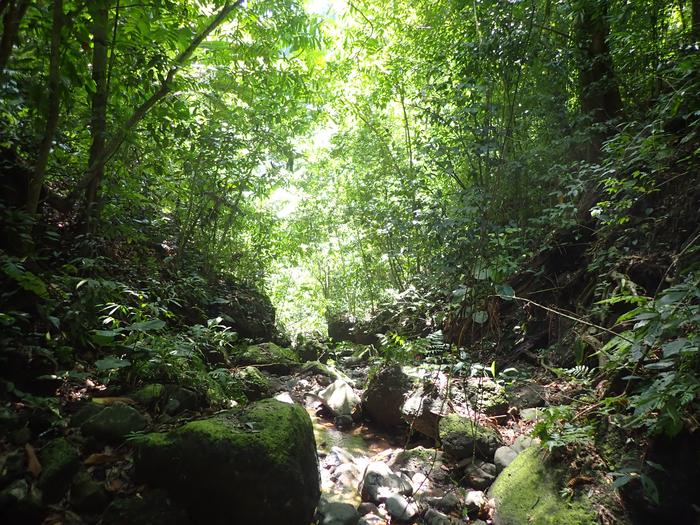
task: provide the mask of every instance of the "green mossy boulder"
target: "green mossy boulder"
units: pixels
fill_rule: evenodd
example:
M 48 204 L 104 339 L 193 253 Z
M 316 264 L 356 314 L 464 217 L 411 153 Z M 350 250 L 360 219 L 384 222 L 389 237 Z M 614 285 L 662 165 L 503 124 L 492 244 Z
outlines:
M 147 422 L 146 418 L 136 409 L 128 405 L 119 403 L 106 407 L 85 421 L 81 426 L 82 433 L 86 436 L 90 436 L 102 441 L 116 444 L 122 442 L 131 433 L 141 431 L 145 429 Z
M 109 502 L 109 497 L 102 483 L 95 481 L 87 471 L 80 471 L 74 478 L 71 486 L 70 499 L 71 506 L 82 512 L 95 513 L 102 512 Z
M 162 490 L 144 492 L 136 496 L 115 499 L 103 513 L 101 521 L 102 525 L 188 525 L 192 523 L 207 523 L 199 520 L 190 520 L 185 512 L 171 501 Z
M 520 525 L 530 523 L 540 525 L 593 525 L 597 523 L 596 515 L 590 502 L 583 496 L 569 501 L 560 497 L 560 490 L 564 487 L 558 482 L 559 478 L 554 470 L 545 463 L 542 450 L 538 447 L 531 447 L 519 454 L 511 464 L 503 470 L 490 489 L 489 495 L 495 499 L 494 525 Z
M 255 401 L 269 396 L 271 388 L 271 381 L 255 367 L 251 366 L 247 366 L 241 369 L 235 371 L 234 376 L 240 381 L 242 390 L 247 399 L 251 401 Z
M 249 523 L 308 525 L 311 521 L 320 493 L 317 455 L 311 420 L 302 406 L 270 399 L 251 404 L 241 411 L 227 411 L 210 418 L 191 422 L 170 433 L 152 433 L 136 439 L 135 469 L 137 479 L 152 486 L 166 489 L 172 497 L 186 507 L 193 521 L 212 524 Z
M 245 347 L 238 350 L 233 357 L 234 362 L 240 366 L 247 366 L 251 365 L 259 367 L 269 371 L 275 374 L 288 374 L 299 366 L 300 362 L 299 357 L 290 348 L 283 348 L 273 343 L 269 342 Z
M 54 503 L 61 499 L 68 489 L 72 479 L 81 464 L 78 452 L 73 445 L 64 438 L 57 438 L 47 444 L 40 452 L 39 458 L 42 469 L 38 482 L 38 486 L 42 492 L 44 503 Z
M 165 397 L 167 393 L 167 389 L 165 385 L 158 383 L 154 383 L 152 384 L 148 384 L 139 389 L 131 394 L 130 397 L 146 408 L 153 408 L 159 404 Z
M 451 414 L 439 421 L 439 436 L 445 453 L 450 459 L 459 460 L 475 456 L 487 461 L 492 461 L 496 450 L 501 444 L 500 438 L 495 431 L 477 423 L 470 419 L 456 414 Z

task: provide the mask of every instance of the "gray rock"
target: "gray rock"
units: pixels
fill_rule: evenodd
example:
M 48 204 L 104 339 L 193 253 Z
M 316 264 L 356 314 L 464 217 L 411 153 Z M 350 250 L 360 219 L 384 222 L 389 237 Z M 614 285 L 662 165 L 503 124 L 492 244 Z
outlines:
M 341 379 L 336 379 L 333 383 L 319 392 L 318 396 L 326 407 L 332 412 L 334 416 L 352 416 L 357 410 L 361 402 L 360 398 L 354 391 L 350 385 Z
M 439 420 L 448 414 L 447 393 L 448 380 L 446 375 L 440 372 L 423 378 L 423 382 L 412 391 L 402 406 L 401 411 L 403 418 L 410 424 L 412 429 L 434 439 L 439 437 Z
M 360 517 L 359 513 L 353 505 L 341 502 L 327 502 L 320 506 L 319 510 L 321 515 L 321 519 L 318 525 L 356 525 Z
M 491 460 L 497 448 L 501 445 L 500 438 L 494 430 L 465 417 L 456 414 L 452 414 L 440 420 L 440 436 L 445 454 L 453 459 L 458 460 L 474 456 L 486 460 Z
M 86 402 L 79 408 L 71 418 L 70 422 L 73 427 L 81 427 L 86 421 L 100 412 L 106 407 L 96 403 L 90 402 Z
M 413 502 L 409 502 L 406 498 L 399 494 L 393 494 L 386 499 L 385 506 L 388 513 L 395 519 L 401 521 L 410 521 L 416 517 L 419 512 L 419 508 L 417 504 Z
M 467 492 L 464 501 L 465 506 L 469 514 L 474 514 L 480 512 L 486 505 L 488 501 L 487 497 L 483 491 L 476 491 L 472 490 Z
M 508 446 L 502 446 L 497 449 L 494 455 L 494 464 L 496 465 L 497 473 L 500 473 L 506 467 L 516 458 L 518 453 L 512 448 Z
M 468 463 L 465 468 L 465 479 L 468 485 L 477 490 L 485 490 L 492 484 L 496 477 L 496 466 L 491 463 L 484 462 L 477 460 L 478 461 Z
M 359 489 L 363 501 L 370 501 L 374 503 L 380 503 L 386 500 L 389 495 L 396 494 L 412 495 L 413 488 L 408 480 L 403 477 L 392 472 L 390 468 L 384 463 L 380 462 L 372 462 L 366 468 Z
M 523 435 L 519 436 L 511 447 L 518 454 L 534 445 L 539 444 L 539 439 L 530 437 L 528 436 Z
M 545 402 L 546 388 L 536 383 L 525 383 L 516 386 L 510 391 L 509 396 L 510 405 L 522 410 L 524 409 L 543 406 Z
M 363 413 L 367 414 L 376 424 L 385 428 L 393 428 L 400 427 L 405 424 L 401 413 L 401 409 L 404 403 L 406 395 L 412 387 L 412 381 L 408 375 L 404 373 L 399 365 L 388 365 L 381 369 L 371 378 L 363 397 Z
M 436 508 L 444 512 L 450 513 L 456 511 L 460 507 L 462 503 L 458 495 L 453 492 L 451 492 L 436 500 L 435 499 L 434 505 Z
M 168 397 L 164 410 L 168 415 L 174 415 L 187 410 L 193 411 L 199 408 L 199 398 L 198 394 L 190 389 L 179 387 L 174 390 Z
M 38 482 L 38 486 L 42 491 L 44 503 L 54 503 L 61 499 L 68 489 L 73 477 L 80 467 L 80 459 L 77 450 L 64 438 L 57 438 L 50 442 L 40 451 L 39 458 L 42 468 Z
M 520 416 L 522 420 L 529 421 L 537 421 L 541 416 L 542 412 L 542 408 L 527 408 L 520 411 Z
M 424 513 L 423 519 L 427 525 L 452 525 L 453 521 L 445 514 L 434 509 L 430 508 Z
M 125 404 L 118 403 L 111 406 L 106 407 L 99 412 L 88 419 L 82 424 L 81 429 L 82 433 L 87 436 L 91 436 L 109 443 L 121 443 L 130 433 L 145 430 L 147 419 L 134 408 Z
M 379 510 L 377 506 L 370 502 L 363 502 L 358 506 L 358 511 L 361 516 L 368 514 L 378 514 Z

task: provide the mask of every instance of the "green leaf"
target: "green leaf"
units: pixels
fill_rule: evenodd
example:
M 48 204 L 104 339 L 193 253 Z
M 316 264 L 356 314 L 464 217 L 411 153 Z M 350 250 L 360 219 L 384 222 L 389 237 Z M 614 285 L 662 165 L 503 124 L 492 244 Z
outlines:
M 105 371 L 118 369 L 127 367 L 131 365 L 131 362 L 128 360 L 110 356 L 103 359 L 97 360 L 95 363 L 95 367 L 100 371 Z
M 497 284 L 495 288 L 498 295 L 502 298 L 508 300 L 512 300 L 515 296 L 515 292 L 513 288 L 507 283 Z
M 134 323 L 130 325 L 125 328 L 126 331 L 134 331 L 141 332 L 156 331 L 162 329 L 166 324 L 165 322 L 159 319 L 152 319 L 152 320 Z
M 488 319 L 488 313 L 485 311 L 481 310 L 472 314 L 472 317 L 473 321 L 479 324 L 484 324 Z
M 667 358 L 674 355 L 679 354 L 682 350 L 687 344 L 688 340 L 684 338 L 681 338 L 665 344 L 662 346 L 663 352 L 664 357 Z

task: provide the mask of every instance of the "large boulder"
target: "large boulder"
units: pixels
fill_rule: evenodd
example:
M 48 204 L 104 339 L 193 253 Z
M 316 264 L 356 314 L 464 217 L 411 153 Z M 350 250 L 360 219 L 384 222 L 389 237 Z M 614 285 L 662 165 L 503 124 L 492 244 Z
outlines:
M 542 450 L 538 447 L 532 447 L 519 454 L 501 473 L 491 487 L 489 494 L 495 501 L 494 525 L 521 525 L 527 523 L 535 523 L 539 525 L 593 525 L 597 522 L 596 515 L 589 500 L 583 496 L 570 499 L 563 499 L 560 492 L 563 487 L 557 474 L 547 463 L 542 456 Z
M 255 366 L 266 370 L 272 373 L 284 375 L 289 373 L 299 367 L 300 361 L 298 357 L 291 349 L 278 346 L 274 343 L 269 342 L 256 345 L 250 345 L 239 349 L 233 357 L 235 364 L 242 366 Z
M 448 377 L 443 373 L 438 371 L 425 374 L 419 383 L 407 397 L 401 408 L 402 416 L 412 429 L 434 440 L 439 438 L 439 420 L 448 414 Z
M 413 381 L 397 364 L 385 366 L 372 376 L 363 397 L 363 412 L 367 415 L 378 425 L 385 428 L 394 428 L 404 425 L 404 421 L 401 411 L 407 395 L 411 389 Z
M 500 438 L 495 431 L 476 422 L 471 419 L 455 414 L 451 414 L 441 420 L 439 426 L 440 439 L 445 454 L 452 459 L 459 460 L 474 456 L 490 462 L 493 458 L 496 450 L 501 444 Z
M 137 480 L 167 490 L 173 498 L 186 508 L 194 522 L 226 525 L 230 522 L 302 525 L 310 523 L 320 495 L 318 465 L 312 422 L 302 406 L 269 399 L 251 404 L 242 411 L 227 411 L 210 418 L 190 422 L 170 433 L 151 433 L 136 440 L 135 468 Z
M 360 398 L 349 384 L 341 379 L 337 379 L 325 388 L 318 392 L 318 396 L 326 407 L 332 412 L 334 416 L 352 416 L 356 414 L 359 408 L 361 402 Z

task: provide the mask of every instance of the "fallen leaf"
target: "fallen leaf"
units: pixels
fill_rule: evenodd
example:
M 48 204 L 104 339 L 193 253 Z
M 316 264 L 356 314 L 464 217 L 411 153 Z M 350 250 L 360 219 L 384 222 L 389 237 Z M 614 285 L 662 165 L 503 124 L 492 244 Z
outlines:
M 118 403 L 122 403 L 131 405 L 135 405 L 136 403 L 135 401 L 129 398 L 125 397 L 102 397 L 98 398 L 92 398 L 93 403 L 105 405 L 112 405 Z
M 84 464 L 88 466 L 100 465 L 117 461 L 119 458 L 118 456 L 108 453 L 93 453 L 84 460 Z
M 108 481 L 105 483 L 105 487 L 108 492 L 117 492 L 121 491 L 124 487 L 124 482 L 120 479 L 116 478 Z
M 32 445 L 27 443 L 25 445 L 25 449 L 27 457 L 27 471 L 31 473 L 35 478 L 39 476 L 42 470 L 42 467 L 37 457 L 36 452 Z

